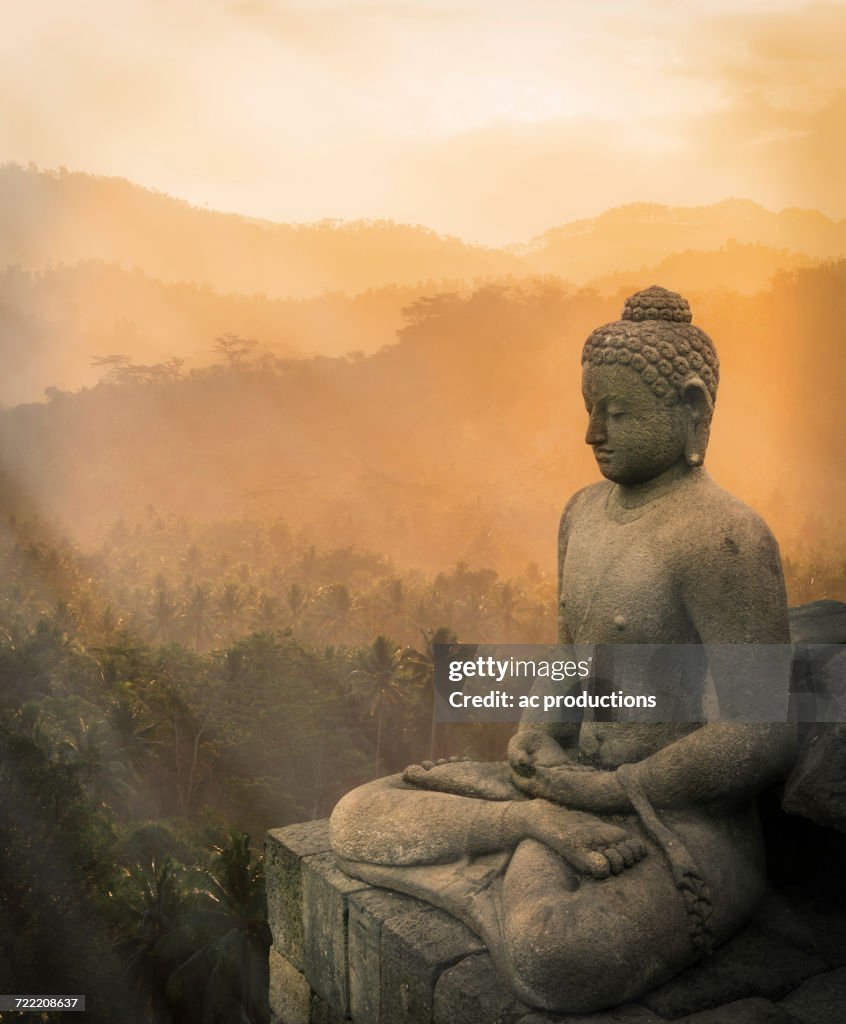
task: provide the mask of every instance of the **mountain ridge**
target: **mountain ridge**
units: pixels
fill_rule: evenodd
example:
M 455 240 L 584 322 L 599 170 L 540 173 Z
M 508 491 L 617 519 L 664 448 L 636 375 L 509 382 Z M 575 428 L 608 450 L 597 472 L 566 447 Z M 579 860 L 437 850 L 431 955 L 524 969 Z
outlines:
M 422 280 L 461 278 L 471 285 L 486 278 L 551 273 L 581 285 L 594 278 L 660 261 L 676 251 L 718 248 L 730 241 L 795 251 L 818 261 L 846 256 L 846 220 L 835 221 L 820 212 L 793 207 L 774 212 L 749 199 L 727 199 L 711 204 L 677 207 L 654 203 L 628 203 L 597 215 L 559 224 L 523 243 L 498 247 L 479 246 L 425 227 L 385 220 L 323 221 L 307 223 L 285 223 L 207 209 L 120 178 L 7 164 L 0 166 L 0 266 L 14 264 L 37 271 L 53 263 L 97 259 L 120 262 L 168 283 L 195 281 L 226 293 L 264 293 L 273 298 L 302 298 L 334 290 L 358 292 L 387 283 L 412 285 Z

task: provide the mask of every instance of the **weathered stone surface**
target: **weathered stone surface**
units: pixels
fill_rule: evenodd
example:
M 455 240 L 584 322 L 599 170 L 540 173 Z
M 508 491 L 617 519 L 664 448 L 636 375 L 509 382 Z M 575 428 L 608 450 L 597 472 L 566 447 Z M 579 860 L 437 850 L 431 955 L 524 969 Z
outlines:
M 369 887 L 364 883 L 354 879 L 339 870 L 331 853 L 322 853 L 302 859 L 302 906 L 304 974 L 312 989 L 343 1017 L 349 1014 L 348 951 L 347 943 L 348 896 Z
M 842 1024 L 846 1017 L 846 967 L 816 976 L 808 980 L 783 1000 L 780 1006 L 787 1011 L 802 1024 Z
M 272 1015 L 283 1024 L 310 1024 L 311 990 L 304 977 L 288 959 L 279 953 L 272 946 L 269 952 L 270 1002 Z
M 502 984 L 488 954 L 482 953 L 466 957 L 441 975 L 435 988 L 432 1024 L 516 1024 L 531 1012 L 530 1008 L 516 999 Z
M 312 997 L 311 1008 L 310 1024 L 342 1024 L 350 1019 L 338 1013 L 336 1009 L 315 993 Z
M 752 997 L 779 999 L 809 977 L 826 969 L 827 965 L 822 958 L 806 952 L 776 936 L 752 925 L 709 957 L 643 997 L 640 1002 L 660 1015 L 671 1019 Z
M 559 1015 L 539 1012 L 533 1013 L 520 1019 L 519 1024 L 664 1024 L 664 1020 L 644 1007 L 631 1004 L 626 1004 L 609 1010 L 586 1015 Z
M 304 857 L 326 852 L 330 849 L 327 820 L 292 825 L 269 831 L 265 846 L 265 866 L 268 918 L 274 945 L 279 953 L 284 956 L 299 970 L 303 970 L 301 861 Z
M 796 1024 L 796 1019 L 779 1006 L 764 998 L 750 998 L 691 1015 L 680 1020 L 675 1024 Z
M 383 1023 L 402 1021 L 406 1024 L 429 1024 L 432 1020 L 436 986 L 439 978 L 445 970 L 469 954 L 481 952 L 484 947 L 477 937 L 458 921 L 447 914 L 431 906 L 425 906 L 412 913 L 386 919 L 382 927 L 381 958 L 381 1010 Z
M 374 889 L 351 894 L 348 903 L 349 994 L 351 1015 L 356 1024 L 390 1024 L 389 1019 L 382 1014 L 381 989 L 381 948 L 383 924 L 388 919 L 404 914 L 419 912 L 426 907 L 421 902 L 397 893 Z

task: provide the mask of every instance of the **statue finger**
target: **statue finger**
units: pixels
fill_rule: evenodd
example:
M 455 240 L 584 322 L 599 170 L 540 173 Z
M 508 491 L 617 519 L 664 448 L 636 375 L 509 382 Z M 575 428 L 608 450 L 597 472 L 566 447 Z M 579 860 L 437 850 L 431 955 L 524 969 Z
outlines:
M 528 778 L 534 776 L 536 771 L 536 766 L 532 762 L 525 758 L 521 758 L 512 763 L 512 768 L 517 774 L 523 778 Z
M 532 776 L 522 776 L 515 773 L 513 776 L 513 781 L 515 786 L 528 795 L 534 797 L 541 795 L 539 791 L 538 781 Z

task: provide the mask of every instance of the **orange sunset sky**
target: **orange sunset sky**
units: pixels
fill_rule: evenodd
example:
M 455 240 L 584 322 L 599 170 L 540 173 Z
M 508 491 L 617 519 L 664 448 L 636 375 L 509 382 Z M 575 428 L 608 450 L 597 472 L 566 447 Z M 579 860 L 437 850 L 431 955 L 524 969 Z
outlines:
M 437 0 L 364 3 L 334 0 L 39 0 L 7 7 L 0 44 L 0 159 L 122 176 L 202 205 L 280 221 L 379 218 L 415 223 L 491 245 L 523 241 L 553 225 L 633 200 L 692 205 L 745 195 L 771 208 L 814 207 L 837 219 L 846 215 L 843 167 L 846 144 L 846 5 L 782 0 L 629 0 L 586 4 L 556 0 Z

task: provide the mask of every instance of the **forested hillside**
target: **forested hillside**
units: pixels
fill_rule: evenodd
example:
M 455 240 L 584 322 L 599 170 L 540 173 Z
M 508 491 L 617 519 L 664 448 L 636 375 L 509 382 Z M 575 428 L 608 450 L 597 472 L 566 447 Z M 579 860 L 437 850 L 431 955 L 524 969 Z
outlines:
M 592 289 L 609 299 L 655 280 L 677 291 L 753 294 L 767 289 L 776 273 L 810 267 L 846 256 L 846 227 L 813 211 L 791 210 L 774 213 L 745 200 L 692 208 L 634 204 L 552 229 L 532 241 L 499 249 L 476 246 L 417 227 L 387 222 L 274 224 L 198 208 L 123 180 L 8 165 L 0 167 L 0 354 L 12 372 L 0 379 L 0 404 L 43 400 L 46 388 L 74 390 L 97 382 L 96 360 L 117 354 L 146 365 L 178 360 L 187 368 L 209 365 L 214 359 L 213 339 L 227 333 L 256 340 L 256 352 L 280 358 L 374 352 L 394 342 L 404 322 L 403 309 L 443 291 L 467 297 L 481 287 Z
M 408 306 L 397 343 L 369 356 L 281 360 L 256 354 L 247 347 L 224 350 L 213 366 L 187 371 L 177 365 L 143 366 L 117 362 L 103 367 L 104 381 L 79 393 L 51 392 L 50 402 L 7 409 L 0 417 L 0 448 L 7 477 L 44 514 L 57 516 L 78 539 L 89 541 L 115 520 L 151 505 L 161 513 L 205 518 L 282 515 L 301 538 L 319 546 L 363 545 L 383 552 L 404 565 L 430 569 L 462 559 L 510 572 L 533 560 L 550 570 L 556 521 L 566 496 L 596 475 L 583 439 L 584 415 L 579 388 L 580 344 L 595 325 L 618 317 L 624 294 L 612 298 L 538 282 L 531 286 L 487 286 L 469 294 L 441 293 Z M 769 290 L 752 295 L 689 293 L 697 322 L 713 335 L 722 361 L 722 382 L 708 462 L 713 475 L 767 516 L 788 554 L 812 535 L 818 545 L 843 536 L 844 482 L 838 466 L 840 439 L 840 393 L 834 382 L 843 378 L 846 262 L 779 275 Z

